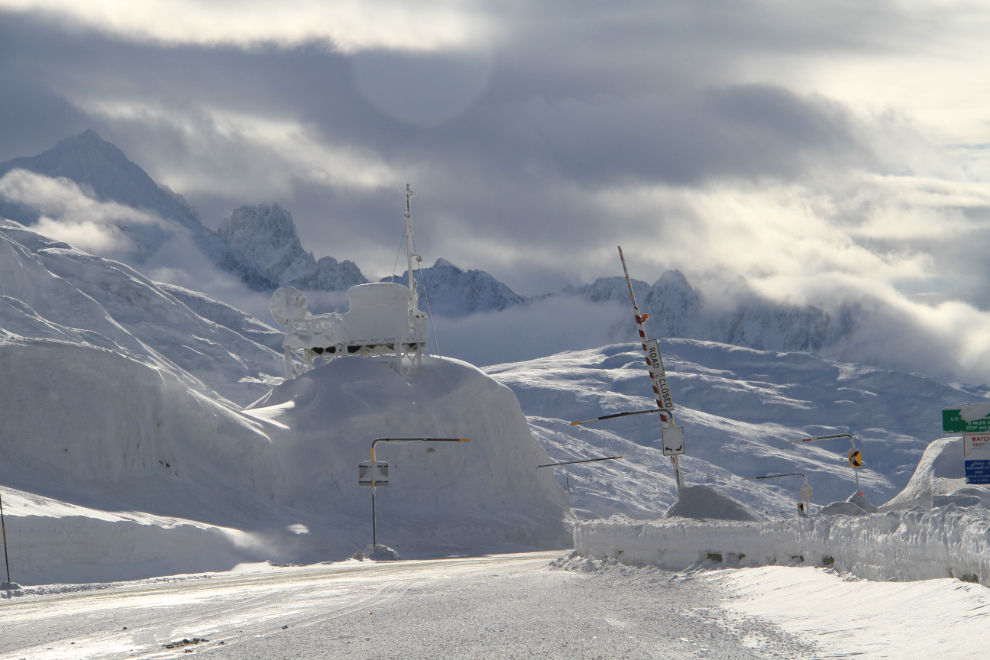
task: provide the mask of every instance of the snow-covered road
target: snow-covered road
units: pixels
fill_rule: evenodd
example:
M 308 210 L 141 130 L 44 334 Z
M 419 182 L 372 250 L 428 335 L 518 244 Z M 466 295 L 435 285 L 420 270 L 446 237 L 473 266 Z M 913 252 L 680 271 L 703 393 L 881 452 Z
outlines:
M 581 561 L 567 562 L 572 570 L 548 568 L 559 552 L 536 553 L 393 563 L 350 562 L 302 567 L 263 567 L 247 572 L 165 581 L 145 581 L 74 592 L 35 594 L 0 600 L 0 657 L 63 660 L 86 658 L 163 658 L 202 652 L 216 658 L 260 659 L 291 658 L 706 658 L 811 657 L 811 650 L 773 625 L 725 614 L 721 581 L 694 578 L 655 569 L 637 569 L 616 565 L 583 572 Z

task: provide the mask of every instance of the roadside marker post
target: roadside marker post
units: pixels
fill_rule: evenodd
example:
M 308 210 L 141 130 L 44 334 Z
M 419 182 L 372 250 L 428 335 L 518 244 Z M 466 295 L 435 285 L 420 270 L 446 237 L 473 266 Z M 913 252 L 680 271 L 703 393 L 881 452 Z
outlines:
M 540 465 L 536 466 L 537 469 L 547 467 L 552 467 L 577 464 L 596 462 L 602 461 L 622 459 L 622 456 L 616 456 L 612 457 L 606 457 L 573 461 L 562 462 Z M 569 493 L 569 474 L 565 474 L 565 483 L 566 485 L 565 492 Z M 571 424 L 573 425 L 578 424 L 582 422 L 576 422 Z
M 854 468 L 857 492 L 860 492 L 860 483 L 858 471 L 863 465 L 862 452 L 856 448 L 854 437 L 850 434 L 840 434 L 835 435 L 816 437 L 811 437 L 797 440 L 785 441 L 785 444 L 792 444 L 808 442 L 816 442 L 834 439 L 847 438 L 851 441 L 851 448 L 848 453 L 848 460 L 850 467 Z
M 806 475 L 802 473 L 787 473 L 789 474 L 769 475 L 757 477 L 746 478 L 742 480 L 755 480 L 770 479 L 794 476 L 802 476 L 804 482 L 801 488 L 800 493 L 799 510 L 800 514 L 811 514 L 810 505 L 812 497 L 812 489 L 808 483 Z
M 380 442 L 394 442 L 398 443 L 419 442 L 467 442 L 471 440 L 464 438 L 436 438 L 425 437 L 421 438 L 378 438 L 371 443 L 371 460 L 359 463 L 359 486 L 370 486 L 372 490 L 372 509 L 373 547 L 377 547 L 376 495 L 376 487 L 388 486 L 388 462 L 376 461 L 375 454 L 375 445 Z
M 20 585 L 11 582 L 10 578 L 9 563 L 5 530 L 5 522 L 3 514 L 2 495 L 0 495 L 0 530 L 2 530 L 5 563 L 7 580 L 0 585 L 0 590 L 15 590 L 20 589 Z

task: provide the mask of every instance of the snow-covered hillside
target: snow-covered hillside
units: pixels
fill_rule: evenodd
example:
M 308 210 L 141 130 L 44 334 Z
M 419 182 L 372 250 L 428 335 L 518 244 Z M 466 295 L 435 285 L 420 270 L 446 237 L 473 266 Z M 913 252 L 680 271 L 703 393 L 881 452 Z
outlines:
M 54 341 L 59 346 L 70 345 L 113 352 L 172 376 L 196 391 L 212 397 L 219 396 L 244 404 L 266 391 L 266 383 L 284 373 L 281 355 L 231 330 L 198 315 L 174 296 L 125 264 L 91 255 L 36 233 L 13 221 L 0 220 L 0 331 L 6 339 L 21 341 Z
M 831 361 L 808 353 L 777 353 L 685 339 L 673 339 L 660 342 L 677 412 L 675 421 L 686 428 L 687 457 L 681 461 L 687 483 L 713 486 L 771 515 L 794 515 L 801 479 L 742 483 L 741 478 L 795 472 L 805 472 L 819 505 L 847 498 L 855 489 L 855 475 L 847 464 L 847 439 L 811 444 L 783 444 L 786 440 L 846 433 L 853 434 L 866 462 L 859 479 L 869 500 L 883 504 L 906 486 L 927 445 L 941 436 L 940 408 L 962 402 L 984 400 L 990 392 L 987 387 L 945 383 L 925 376 Z M 626 455 L 628 460 L 560 468 L 559 482 L 569 476 L 573 506 L 588 514 L 606 517 L 617 512 L 641 519 L 660 516 L 676 497 L 672 468 L 659 449 L 660 422 L 655 415 L 643 415 L 574 427 L 569 422 L 621 411 L 649 409 L 655 402 L 639 344 L 620 344 L 593 350 L 570 352 L 522 363 L 492 366 L 485 371 L 514 390 L 544 448 L 561 461 L 608 455 Z

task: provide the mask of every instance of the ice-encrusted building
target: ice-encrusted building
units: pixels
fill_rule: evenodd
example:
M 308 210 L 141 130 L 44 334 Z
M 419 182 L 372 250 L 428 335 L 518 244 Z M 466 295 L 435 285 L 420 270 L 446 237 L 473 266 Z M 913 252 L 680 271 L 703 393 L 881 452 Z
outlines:
M 413 261 L 421 262 L 422 258 L 413 252 L 413 232 L 409 199 L 415 194 L 406 184 L 406 237 L 409 286 L 388 282 L 362 284 L 349 288 L 346 294 L 349 304 L 348 312 L 310 315 L 304 293 L 293 287 L 285 286 L 275 292 L 269 305 L 274 319 L 286 328 L 284 348 L 286 378 L 292 378 L 313 367 L 318 359 L 329 361 L 339 357 L 353 356 L 370 357 L 404 374 L 420 365 L 423 352 L 427 347 L 428 315 L 418 309 L 418 283 L 413 275 Z M 297 369 L 293 356 L 302 364 Z

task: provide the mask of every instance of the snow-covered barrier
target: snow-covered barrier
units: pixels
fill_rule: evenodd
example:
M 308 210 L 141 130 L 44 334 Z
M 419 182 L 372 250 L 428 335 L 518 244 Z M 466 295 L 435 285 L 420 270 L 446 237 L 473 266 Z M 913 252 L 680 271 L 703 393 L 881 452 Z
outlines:
M 242 562 L 262 561 L 266 558 L 259 548 L 252 552 L 250 536 L 240 531 L 186 522 L 168 526 L 121 519 L 113 520 L 81 515 L 64 517 L 32 516 L 13 518 L 8 532 L 9 556 L 12 573 L 21 584 L 96 583 L 140 579 L 158 576 L 230 570 Z
M 917 508 L 858 517 L 822 516 L 764 523 L 692 520 L 674 518 L 650 522 L 634 521 L 623 516 L 577 524 L 574 529 L 574 545 L 578 554 L 598 559 L 609 558 L 629 565 L 652 565 L 671 570 L 683 570 L 692 567 L 738 567 L 772 565 L 805 565 L 826 566 L 871 580 L 898 581 L 953 577 L 990 586 L 990 512 L 980 507 L 963 509 L 951 504 L 943 508 L 929 511 Z

